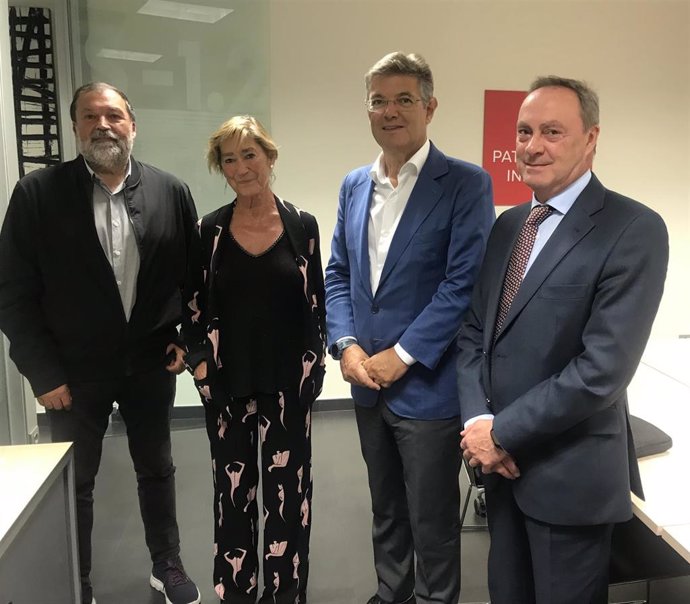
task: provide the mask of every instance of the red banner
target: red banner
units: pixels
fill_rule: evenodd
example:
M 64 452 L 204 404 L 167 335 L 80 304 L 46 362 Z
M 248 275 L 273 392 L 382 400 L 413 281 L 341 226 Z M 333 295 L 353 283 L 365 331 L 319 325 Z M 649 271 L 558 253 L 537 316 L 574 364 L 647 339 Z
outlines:
M 516 125 L 519 109 L 527 93 L 520 91 L 486 90 L 484 101 L 484 130 L 483 167 L 492 177 L 494 192 L 494 203 L 498 206 L 511 206 L 527 201 L 531 198 L 531 190 L 522 183 L 515 162 Z

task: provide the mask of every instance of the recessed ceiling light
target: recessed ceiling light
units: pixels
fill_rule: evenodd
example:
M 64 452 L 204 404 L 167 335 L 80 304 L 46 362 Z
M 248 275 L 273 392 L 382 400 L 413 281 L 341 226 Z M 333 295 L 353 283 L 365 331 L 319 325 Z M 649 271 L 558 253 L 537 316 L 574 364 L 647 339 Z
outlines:
M 113 49 L 106 48 L 102 48 L 97 52 L 97 56 L 103 58 L 134 61 L 152 63 L 160 59 L 163 55 L 133 51 Z
M 231 13 L 234 9 L 226 9 L 201 5 L 195 5 L 165 0 L 148 0 L 137 12 L 140 14 L 184 20 L 207 23 L 211 24 L 216 22 Z

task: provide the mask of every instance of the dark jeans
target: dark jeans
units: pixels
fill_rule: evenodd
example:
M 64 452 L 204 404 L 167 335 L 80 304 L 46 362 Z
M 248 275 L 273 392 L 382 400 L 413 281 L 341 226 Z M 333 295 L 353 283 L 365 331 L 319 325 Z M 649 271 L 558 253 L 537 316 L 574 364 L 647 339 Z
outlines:
M 179 538 L 175 506 L 175 468 L 172 461 L 170 431 L 170 415 L 175 393 L 175 376 L 163 368 L 139 374 L 110 380 L 71 383 L 72 407 L 69 411 L 47 411 L 53 442 L 74 441 L 74 447 L 78 537 L 80 564 L 84 601 L 90 602 L 91 536 L 93 521 L 93 491 L 102 453 L 102 443 L 114 402 L 119 403 L 119 410 L 126 425 L 129 448 L 137 478 L 140 508 L 145 531 L 145 538 L 153 561 L 157 562 L 179 555 Z

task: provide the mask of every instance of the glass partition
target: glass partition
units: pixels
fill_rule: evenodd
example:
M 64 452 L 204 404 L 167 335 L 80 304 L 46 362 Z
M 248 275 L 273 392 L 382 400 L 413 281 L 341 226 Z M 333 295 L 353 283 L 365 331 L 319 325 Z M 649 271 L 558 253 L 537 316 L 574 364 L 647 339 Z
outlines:
M 71 0 L 73 57 L 75 66 L 75 86 L 94 80 L 106 81 L 122 89 L 130 99 L 137 115 L 137 137 L 134 150 L 135 157 L 177 175 L 190 185 L 200 216 L 230 200 L 223 178 L 209 174 L 205 162 L 205 147 L 209 134 L 231 115 L 248 113 L 256 115 L 269 129 L 269 2 L 264 0 L 189 0 L 184 3 L 164 0 Z

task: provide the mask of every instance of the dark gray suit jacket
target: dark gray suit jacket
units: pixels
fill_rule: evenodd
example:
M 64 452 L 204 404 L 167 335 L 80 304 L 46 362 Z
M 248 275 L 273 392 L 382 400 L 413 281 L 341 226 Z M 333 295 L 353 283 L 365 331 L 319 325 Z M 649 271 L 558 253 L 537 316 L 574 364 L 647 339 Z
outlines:
M 471 306 L 459 336 L 458 383 L 463 421 L 482 413 L 495 413 L 494 429 L 499 442 L 516 460 L 522 476 L 513 483 L 514 496 L 524 514 L 546 523 L 566 525 L 587 525 L 624 521 L 631 516 L 630 489 L 641 495 L 642 491 L 629 424 L 626 389 L 636 370 L 661 299 L 668 260 L 668 235 L 662 218 L 643 204 L 606 190 L 594 175 L 528 271 L 495 343 L 492 339 L 502 284 L 513 245 L 531 205 L 527 203 L 502 213 L 494 226 Z M 486 477 L 487 490 L 501 478 L 494 474 Z

